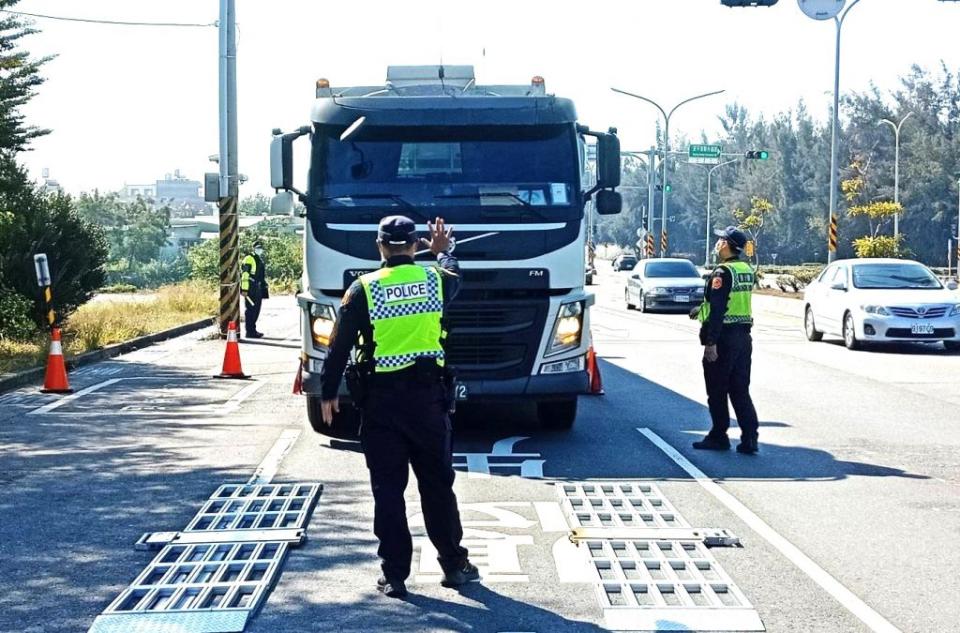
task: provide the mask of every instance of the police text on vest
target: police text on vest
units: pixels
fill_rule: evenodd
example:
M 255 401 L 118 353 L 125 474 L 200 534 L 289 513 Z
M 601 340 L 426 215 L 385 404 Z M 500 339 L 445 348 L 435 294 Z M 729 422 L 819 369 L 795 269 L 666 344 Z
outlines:
M 386 302 L 390 303 L 420 299 L 426 298 L 428 294 L 427 285 L 425 281 L 393 285 L 384 287 Z

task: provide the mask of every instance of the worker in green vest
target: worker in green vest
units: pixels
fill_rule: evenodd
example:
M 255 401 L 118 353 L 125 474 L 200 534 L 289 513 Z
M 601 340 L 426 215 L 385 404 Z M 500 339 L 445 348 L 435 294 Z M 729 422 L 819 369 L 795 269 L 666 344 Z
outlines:
M 374 501 L 374 531 L 379 540 L 382 575 L 377 582 L 378 591 L 390 597 L 401 598 L 408 594 L 404 583 L 410 572 L 413 552 L 404 499 L 410 467 L 417 477 L 427 535 L 437 551 L 443 575 L 441 584 L 452 588 L 479 579 L 479 570 L 469 562 L 467 550 L 461 545 L 463 531 L 453 486 L 451 423 L 448 414 L 452 381 L 444 361 L 442 311 L 460 289 L 458 261 L 449 253 L 452 232 L 440 217 L 429 226 L 431 239 L 418 241 L 414 221 L 402 216 L 388 216 L 380 222 L 377 242 L 383 264 L 379 270 L 361 276 L 346 290 L 330 340 L 330 346 L 320 374 L 323 421 L 330 425 L 339 409 L 338 392 L 351 350 L 357 346 L 363 374 L 357 387 L 349 389 L 362 418 L 360 438 L 370 475 Z M 439 266 L 422 266 L 415 263 L 418 243 L 435 255 Z
M 707 280 L 702 305 L 691 312 L 691 318 L 697 318 L 701 322 L 700 341 L 704 348 L 703 367 L 712 427 L 705 439 L 692 443 L 695 449 L 728 451 L 730 443 L 727 433 L 730 425 L 729 401 L 733 406 L 741 432 L 741 440 L 736 450 L 743 454 L 755 454 L 758 450 L 758 418 L 749 392 L 752 356 L 752 318 L 751 299 L 756 275 L 750 264 L 739 259 L 747 243 L 747 236 L 738 228 L 731 226 L 717 232 L 716 252 L 720 262 Z
M 256 326 L 261 310 L 263 300 L 269 297 L 269 291 L 266 279 L 266 270 L 263 243 L 258 240 L 253 244 L 253 253 L 245 256 L 241 262 L 241 276 L 240 287 L 245 309 L 244 320 L 247 338 L 261 338 L 265 335 L 258 331 Z

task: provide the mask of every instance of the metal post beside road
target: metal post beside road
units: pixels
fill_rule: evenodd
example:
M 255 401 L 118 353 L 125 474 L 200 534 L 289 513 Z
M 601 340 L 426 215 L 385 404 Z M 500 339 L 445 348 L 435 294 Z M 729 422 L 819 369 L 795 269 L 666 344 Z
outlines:
M 237 103 L 236 80 L 235 0 L 220 0 L 219 41 L 219 131 L 220 157 L 219 161 L 220 197 L 218 202 L 219 214 L 220 264 L 220 303 L 219 322 L 221 335 L 225 337 L 229 322 L 239 323 L 239 305 L 240 301 L 238 244 L 239 240 L 238 205 L 239 186 L 237 144 Z
M 44 313 L 47 319 L 49 328 L 52 330 L 55 326 L 56 320 L 56 314 L 53 307 L 52 286 L 52 281 L 49 269 L 48 257 L 43 253 L 34 254 L 35 271 L 39 287 L 41 288 L 44 302 Z
M 889 125 L 893 128 L 895 136 L 895 171 L 894 194 L 894 202 L 899 205 L 899 183 L 900 141 L 900 133 L 903 125 L 910 116 L 914 113 L 910 112 L 901 119 L 900 123 L 895 123 L 887 119 L 883 119 L 878 123 L 885 123 Z M 899 222 L 900 212 L 894 216 L 894 238 L 899 237 Z

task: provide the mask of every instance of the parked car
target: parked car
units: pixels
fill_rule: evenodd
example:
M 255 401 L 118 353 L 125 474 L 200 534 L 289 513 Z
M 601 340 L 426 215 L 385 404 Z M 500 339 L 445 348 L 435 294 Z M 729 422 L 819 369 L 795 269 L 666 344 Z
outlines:
M 630 254 L 622 254 L 615 257 L 612 261 L 612 267 L 614 271 L 629 271 L 634 269 L 638 262 L 637 256 Z
M 857 349 L 864 343 L 910 341 L 942 341 L 948 350 L 960 350 L 960 297 L 956 294 L 957 282 L 942 283 L 930 269 L 915 261 L 892 259 L 866 258 L 854 260 L 841 260 L 829 265 L 806 289 L 804 295 L 805 308 L 804 325 L 806 337 L 811 341 L 820 341 L 825 334 L 842 336 L 846 348 Z
M 670 258 L 654 258 L 644 260 L 638 264 L 627 280 L 624 293 L 627 310 L 638 306 L 642 313 L 654 309 L 682 309 L 686 312 L 693 306 L 702 302 L 704 294 L 704 281 L 699 270 L 689 260 Z

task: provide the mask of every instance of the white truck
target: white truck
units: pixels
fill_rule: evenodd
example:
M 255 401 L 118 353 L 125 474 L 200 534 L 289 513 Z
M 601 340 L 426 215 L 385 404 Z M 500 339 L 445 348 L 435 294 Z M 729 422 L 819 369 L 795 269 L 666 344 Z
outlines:
M 421 231 L 432 218 L 442 216 L 455 230 L 455 254 L 462 268 L 463 288 L 446 312 L 446 359 L 458 370 L 457 399 L 480 403 L 516 399 L 535 402 L 543 426 L 566 429 L 575 421 L 578 395 L 588 393 L 587 357 L 592 295 L 585 290 L 586 203 L 592 199 L 597 214 L 613 214 L 621 211 L 619 142 L 614 131 L 596 132 L 578 123 L 572 101 L 547 94 L 541 76 L 524 85 L 477 85 L 472 66 L 389 67 L 384 85 L 332 88 L 327 80 L 318 80 L 311 124 L 288 134 L 275 129 L 271 149 L 271 178 L 275 210 L 291 210 L 296 195 L 305 207 L 303 291 L 297 298 L 302 309 L 302 384 L 313 429 L 328 433 L 320 418 L 319 374 L 342 295 L 355 278 L 381 265 L 375 242 L 379 220 L 400 213 L 416 221 Z M 294 142 L 305 135 L 310 139 L 310 166 L 305 188 L 297 189 L 294 178 Z M 348 434 L 356 419 L 346 406 L 331 434 Z M 586 147 L 590 136 L 597 145 L 596 166 L 588 165 Z M 422 264 L 434 263 L 428 253 L 423 253 Z

